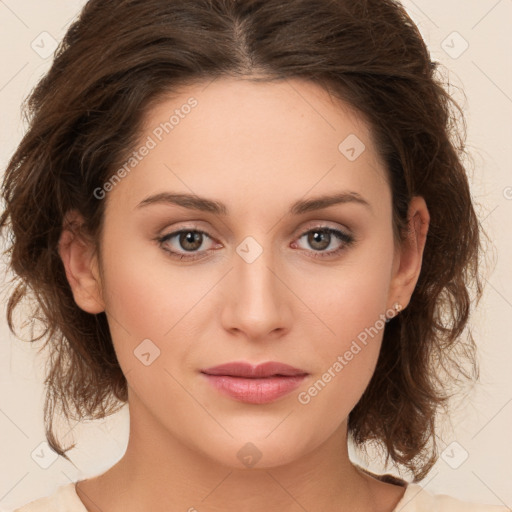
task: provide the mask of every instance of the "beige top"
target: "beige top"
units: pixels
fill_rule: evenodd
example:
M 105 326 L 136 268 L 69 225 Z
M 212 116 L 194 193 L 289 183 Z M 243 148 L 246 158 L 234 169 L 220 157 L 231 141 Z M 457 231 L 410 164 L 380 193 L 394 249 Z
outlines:
M 405 493 L 393 512 L 509 512 L 508 508 L 504 506 L 472 504 L 468 502 L 459 500 L 449 496 L 440 494 L 435 495 L 425 490 L 418 484 L 411 483 L 407 485 Z M 70 483 L 58 488 L 52 496 L 40 498 L 12 511 L 14 512 L 87 512 L 87 510 L 76 493 L 74 483 Z

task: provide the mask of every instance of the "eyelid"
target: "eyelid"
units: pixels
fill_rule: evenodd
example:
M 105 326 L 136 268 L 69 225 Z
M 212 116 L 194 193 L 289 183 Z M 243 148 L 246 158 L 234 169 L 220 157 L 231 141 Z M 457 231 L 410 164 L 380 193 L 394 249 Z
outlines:
M 324 229 L 329 228 L 342 231 L 348 235 L 354 236 L 352 232 L 348 227 L 333 222 L 331 226 L 331 221 L 311 221 L 311 223 L 306 223 L 306 227 L 302 226 L 293 231 L 290 236 L 295 237 L 300 237 L 307 233 L 311 230 L 316 228 L 319 229 Z M 162 229 L 163 233 L 156 238 L 162 238 L 172 234 L 175 234 L 185 230 L 197 231 L 206 235 L 211 239 L 217 238 L 211 235 L 211 228 L 202 228 L 199 224 L 194 223 L 194 221 L 191 221 L 184 226 L 179 225 L 172 230 L 166 233 L 166 229 Z
M 343 225 L 336 223 L 332 223 L 328 221 L 312 221 L 311 225 L 307 222 L 306 227 L 302 227 L 292 236 L 301 236 L 314 229 L 332 229 L 342 231 L 348 234 L 352 235 L 351 230 L 347 227 Z

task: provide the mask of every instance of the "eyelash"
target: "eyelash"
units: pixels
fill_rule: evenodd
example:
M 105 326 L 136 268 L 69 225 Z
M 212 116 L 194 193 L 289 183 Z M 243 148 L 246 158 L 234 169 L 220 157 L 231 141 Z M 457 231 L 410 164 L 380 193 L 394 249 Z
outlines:
M 313 257 L 322 259 L 336 256 L 349 247 L 355 242 L 355 238 L 351 235 L 343 231 L 325 226 L 316 226 L 302 233 L 298 238 L 299 239 L 312 232 L 319 232 L 333 235 L 339 240 L 344 243 L 337 249 L 325 252 L 323 251 L 313 251 Z M 164 247 L 164 244 L 174 237 L 183 233 L 198 233 L 206 236 L 211 239 L 212 239 L 207 233 L 199 229 L 193 228 L 186 228 L 165 235 L 156 239 L 162 249 L 169 254 L 170 257 L 181 261 L 189 261 L 201 259 L 197 252 L 191 255 L 188 255 L 169 250 L 168 248 Z

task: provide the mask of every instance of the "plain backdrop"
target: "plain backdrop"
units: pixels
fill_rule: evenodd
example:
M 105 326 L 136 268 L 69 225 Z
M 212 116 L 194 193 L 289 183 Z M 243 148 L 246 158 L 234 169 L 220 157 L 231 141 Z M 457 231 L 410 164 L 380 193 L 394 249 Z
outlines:
M 462 499 L 512 507 L 511 467 L 512 455 L 512 381 L 510 368 L 512 357 L 512 338 L 508 321 L 512 316 L 512 236 L 512 160 L 511 156 L 512 74 L 512 0 L 404 0 L 404 4 L 426 41 L 433 59 L 441 63 L 450 83 L 450 91 L 464 108 L 468 126 L 467 144 L 471 156 L 470 175 L 473 196 L 477 204 L 481 223 L 495 245 L 495 268 L 486 281 L 485 294 L 471 322 L 471 328 L 478 344 L 482 379 L 470 396 L 459 405 L 439 440 L 444 454 L 421 484 L 432 492 L 449 494 Z M 0 320 L 0 508 L 11 509 L 41 496 L 52 494 L 58 486 L 101 473 L 113 465 L 124 453 L 128 437 L 128 407 L 109 419 L 62 427 L 64 433 L 72 429 L 64 439 L 66 443 L 77 442 L 77 446 L 68 453 L 75 465 L 56 455 L 46 446 L 43 426 L 44 356 L 38 354 L 35 346 L 17 339 L 9 332 L 5 318 L 5 292 Z M 20 114 L 20 104 L 51 64 L 54 41 L 60 41 L 72 20 L 84 4 L 84 0 L 0 0 L 0 45 L 2 57 L 0 71 L 0 167 L 2 174 L 25 129 Z M 387 469 L 372 462 L 372 470 Z

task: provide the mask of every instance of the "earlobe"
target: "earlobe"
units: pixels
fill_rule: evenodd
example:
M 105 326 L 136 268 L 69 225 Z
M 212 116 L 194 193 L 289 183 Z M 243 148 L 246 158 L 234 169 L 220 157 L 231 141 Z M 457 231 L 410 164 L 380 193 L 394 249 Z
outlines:
M 71 211 L 66 214 L 58 247 L 58 251 L 64 266 L 67 279 L 72 291 L 76 304 L 83 310 L 92 314 L 97 314 L 104 311 L 105 307 L 101 292 L 101 283 L 98 270 L 98 265 L 93 242 L 83 234 L 80 228 L 83 223 L 83 218 L 77 211 Z
M 408 234 L 401 247 L 399 257 L 399 265 L 394 275 L 390 289 L 390 301 L 394 302 L 399 301 L 402 305 L 404 309 L 408 304 L 418 281 L 421 270 L 424 250 L 429 226 L 430 218 L 427 206 L 425 200 L 420 196 L 414 196 L 410 202 L 408 214 Z

